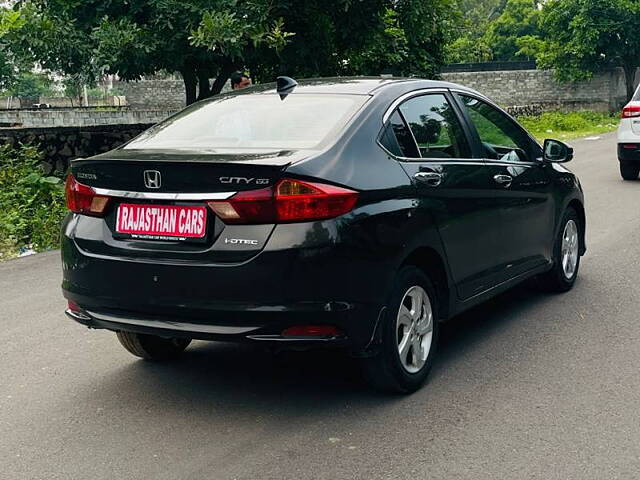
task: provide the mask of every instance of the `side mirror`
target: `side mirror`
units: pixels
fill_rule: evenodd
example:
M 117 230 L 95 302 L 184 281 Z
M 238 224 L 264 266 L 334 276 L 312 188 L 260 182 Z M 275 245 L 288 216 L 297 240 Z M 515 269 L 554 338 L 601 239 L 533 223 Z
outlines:
M 543 161 L 547 162 L 558 163 L 565 163 L 570 161 L 573 159 L 574 153 L 573 148 L 563 142 L 552 139 L 546 139 L 544 143 Z

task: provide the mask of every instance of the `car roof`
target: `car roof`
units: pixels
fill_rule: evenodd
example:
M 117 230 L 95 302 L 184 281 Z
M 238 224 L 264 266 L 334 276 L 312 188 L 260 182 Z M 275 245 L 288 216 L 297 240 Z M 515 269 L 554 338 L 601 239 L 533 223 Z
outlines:
M 291 94 L 330 94 L 374 95 L 390 87 L 400 92 L 420 89 L 441 88 L 461 90 L 481 95 L 473 90 L 453 83 L 441 81 L 416 78 L 388 77 L 330 77 L 326 78 L 313 78 L 296 80 L 298 84 Z M 265 94 L 277 94 L 275 83 L 269 83 L 247 88 L 241 93 L 252 94 L 258 93 Z

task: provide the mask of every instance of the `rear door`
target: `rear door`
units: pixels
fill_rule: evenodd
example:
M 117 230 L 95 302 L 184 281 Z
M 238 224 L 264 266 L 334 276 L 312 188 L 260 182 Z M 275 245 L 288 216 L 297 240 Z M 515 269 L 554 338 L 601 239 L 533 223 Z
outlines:
M 495 283 L 494 270 L 497 260 L 496 246 L 498 242 L 495 205 L 489 199 L 492 193 L 488 172 L 482 160 L 474 157 L 466 130 L 448 92 L 420 93 L 404 101 L 393 111 L 388 120 L 381 141 L 387 149 L 396 156 L 416 187 L 419 201 L 418 216 L 425 226 L 436 223 L 443 243 L 452 276 L 457 285 L 459 297 L 466 299 L 484 291 Z
M 541 161 L 542 151 L 538 144 L 509 116 L 484 100 L 469 94 L 459 94 L 457 98 L 475 131 L 475 136 L 481 147 L 489 174 L 493 200 L 500 213 L 499 239 L 499 257 L 500 279 L 505 281 L 546 263 L 550 260 L 554 221 L 554 205 L 551 189 L 551 177 L 548 171 L 551 166 Z

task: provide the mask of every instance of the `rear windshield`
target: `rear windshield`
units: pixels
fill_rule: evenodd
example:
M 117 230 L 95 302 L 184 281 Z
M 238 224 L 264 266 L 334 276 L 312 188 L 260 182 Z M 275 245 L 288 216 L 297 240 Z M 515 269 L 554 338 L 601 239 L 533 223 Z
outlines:
M 343 128 L 349 119 L 368 97 L 357 95 L 323 95 L 291 94 L 283 100 L 276 94 L 242 94 L 222 97 L 215 100 L 197 103 L 147 131 L 123 148 L 128 149 L 207 150 L 242 149 L 307 149 L 317 147 L 328 140 Z
M 636 90 L 632 99 L 634 101 L 640 101 L 640 86 L 638 86 L 637 90 Z

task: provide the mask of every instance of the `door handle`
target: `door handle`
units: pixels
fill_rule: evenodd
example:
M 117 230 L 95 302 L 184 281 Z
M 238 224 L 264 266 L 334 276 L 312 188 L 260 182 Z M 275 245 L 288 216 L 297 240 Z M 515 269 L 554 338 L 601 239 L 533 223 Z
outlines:
M 493 177 L 495 182 L 505 186 L 509 186 L 512 182 L 513 178 L 509 175 L 498 174 Z
M 416 180 L 427 185 L 436 187 L 440 185 L 442 182 L 443 177 L 442 174 L 434 172 L 419 172 L 414 175 L 414 177 Z

